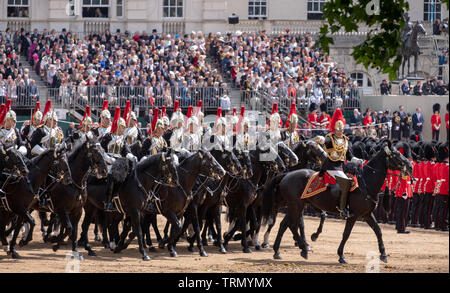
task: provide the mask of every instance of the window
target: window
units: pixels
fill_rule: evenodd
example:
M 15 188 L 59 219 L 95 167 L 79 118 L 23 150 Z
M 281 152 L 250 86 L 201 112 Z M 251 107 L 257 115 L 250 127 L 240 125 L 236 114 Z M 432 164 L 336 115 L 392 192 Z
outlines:
M 30 10 L 29 0 L 8 0 L 7 11 L 8 17 L 29 17 L 29 8 Z
M 364 77 L 362 73 L 352 73 L 351 76 L 352 80 L 357 81 L 358 85 L 358 87 L 362 87 L 363 85 L 363 77 Z
M 439 0 L 424 0 L 424 21 L 428 21 L 432 22 L 436 20 L 437 19 L 441 19 L 441 1 Z
M 249 3 L 248 19 L 267 19 L 267 0 L 255 1 L 250 0 Z
M 358 73 L 351 73 L 350 77 L 351 77 L 352 80 L 357 82 L 359 88 L 362 89 L 363 94 L 364 94 L 368 95 L 373 94 L 373 88 L 372 83 L 368 75 L 362 73 L 356 72 Z
M 116 10 L 117 10 L 116 16 L 119 18 L 123 17 L 124 9 L 123 11 L 124 7 L 124 0 L 117 0 L 117 6 Z
M 82 15 L 83 17 L 94 18 L 108 18 L 109 16 L 109 0 L 83 0 L 82 5 Z
M 164 0 L 163 3 L 163 17 L 168 18 L 182 18 L 183 16 L 183 0 Z
M 323 8 L 327 0 L 308 0 L 307 7 L 307 19 L 310 20 L 321 20 L 322 18 L 322 14 Z

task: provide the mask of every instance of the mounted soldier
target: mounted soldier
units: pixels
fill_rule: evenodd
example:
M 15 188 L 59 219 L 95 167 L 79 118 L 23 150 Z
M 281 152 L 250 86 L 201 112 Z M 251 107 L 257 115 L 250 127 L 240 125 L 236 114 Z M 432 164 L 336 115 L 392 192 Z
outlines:
M 291 148 L 301 140 L 297 131 L 298 125 L 298 117 L 296 111 L 296 104 L 292 102 L 289 115 L 285 125 L 286 126 L 286 130 L 282 132 L 282 139 L 285 144 L 290 148 Z
M 173 150 L 178 152 L 181 151 L 182 146 L 183 134 L 184 129 L 183 128 L 184 116 L 181 111 L 179 107 L 179 101 L 175 101 L 174 111 L 171 118 L 170 124 L 172 129 L 170 131 L 172 132 L 169 139 L 170 145 L 170 146 Z
M 269 128 L 267 132 L 269 136 L 271 141 L 275 144 L 276 144 L 281 141 L 281 135 L 280 128 L 282 125 L 282 121 L 280 116 L 278 112 L 278 105 L 275 101 L 275 103 L 273 103 L 272 113 L 269 119 Z
M 11 108 L 11 100 L 8 98 L 5 110 L 6 112 L 4 119 L 4 127 L 0 131 L 0 141 L 5 145 L 14 145 L 24 157 L 27 155 L 27 149 L 23 145 L 18 129 L 16 127 L 17 117 L 16 119 L 16 114 Z
M 99 140 L 106 134 L 110 132 L 111 126 L 111 114 L 108 109 L 108 100 L 104 100 L 102 110 L 100 116 L 100 124 L 98 128 L 93 129 L 93 133 L 97 136 Z
M 163 137 L 164 133 L 164 124 L 162 120 L 158 118 L 159 113 L 159 109 L 155 108 L 152 124 L 151 129 L 150 139 L 151 141 L 150 150 L 150 154 L 153 155 L 162 152 L 168 147 L 167 143 Z
M 252 150 L 256 148 L 256 143 L 255 139 L 251 136 L 249 132 L 250 126 L 250 120 L 246 117 L 245 116 L 245 106 L 242 106 L 241 109 L 238 126 L 237 127 L 238 132 L 236 144 L 236 149 L 243 151 L 246 150 Z
M 21 134 L 22 141 L 24 141 L 30 153 L 31 153 L 31 138 L 34 132 L 40 124 L 43 117 L 43 115 L 41 111 L 40 110 L 40 102 L 38 101 L 37 100 L 35 108 L 31 117 L 30 121 L 25 121 L 22 129 Z
M 142 142 L 143 141 L 142 136 L 137 125 L 137 118 L 135 112 L 131 111 L 131 103 L 132 102 L 128 101 L 126 103 L 126 107 L 124 112 L 123 119 L 125 120 L 127 127 L 125 130 L 124 134 L 127 141 L 130 145 L 138 141 Z
M 345 123 L 341 108 L 337 108 L 334 113 L 329 128 L 330 132 L 325 137 L 324 149 L 326 152 L 327 156 L 321 168 L 320 177 L 324 177 L 326 183 L 339 184 L 341 191 L 340 204 L 338 208 L 341 216 L 345 219 L 350 216 L 349 210 L 347 208 L 347 199 L 349 190 L 353 179 L 348 178 L 346 174 L 343 171 L 343 166 L 346 160 L 349 160 L 353 163 L 360 165 L 364 162 L 362 159 L 357 158 L 352 155 L 351 150 L 348 146 L 348 138 L 343 134 Z
M 198 128 L 198 120 L 196 116 L 192 115 L 193 110 L 192 106 L 189 106 L 187 116 L 186 114 L 187 120 L 187 127 L 186 125 L 187 132 L 183 137 L 183 149 L 192 152 L 199 150 L 201 146 L 201 142 L 197 128 Z
M 61 129 L 57 125 L 58 118 L 55 111 L 51 106 L 51 100 L 48 100 L 46 103 L 43 115 L 43 119 L 40 126 L 33 132 L 30 144 L 31 148 L 31 152 L 32 156 L 38 156 L 44 151 L 49 148 L 53 148 L 64 140 L 64 135 Z
M 86 139 L 86 135 L 92 135 L 91 128 L 92 130 L 93 122 L 91 115 L 90 106 L 86 106 L 84 116 L 79 126 L 79 130 L 75 131 L 74 135 L 72 136 L 74 141 L 78 140 L 79 139 L 83 141 L 87 140 Z
M 219 108 L 217 110 L 215 126 L 215 133 L 214 137 L 215 141 L 213 143 L 220 146 L 222 150 L 228 149 L 227 150 L 231 149 L 231 143 L 228 136 L 227 135 L 227 123 L 226 118 L 222 117 L 222 110 L 223 109 Z
M 409 14 L 408 13 L 404 13 L 403 17 L 405 22 L 405 25 L 401 32 L 401 38 L 403 47 L 404 46 L 406 41 L 410 36 L 412 32 L 413 24 L 410 20 Z

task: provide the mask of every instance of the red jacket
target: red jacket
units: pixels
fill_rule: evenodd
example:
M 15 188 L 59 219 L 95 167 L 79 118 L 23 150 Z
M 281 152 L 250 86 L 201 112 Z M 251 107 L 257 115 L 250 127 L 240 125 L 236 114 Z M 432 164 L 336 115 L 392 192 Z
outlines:
M 449 129 L 449 114 L 448 111 L 445 115 L 446 128 Z
M 438 194 L 445 195 L 449 196 L 449 163 L 441 163 L 440 178 L 441 181 L 439 187 Z
M 390 176 L 389 188 L 392 192 L 394 190 L 398 187 L 397 184 L 399 180 L 400 171 L 396 170 L 391 170 L 390 173 L 395 174 Z
M 320 115 L 319 120 L 319 124 L 321 124 L 321 128 L 325 128 L 324 129 L 328 128 L 329 122 L 330 124 L 331 119 L 330 115 L 326 114 L 327 115 Z
M 363 125 L 366 125 L 364 126 L 371 124 L 372 124 L 373 120 L 371 116 L 370 115 L 366 115 L 363 120 Z
M 416 180 L 413 183 L 412 187 L 412 191 L 413 193 L 417 193 L 419 183 L 418 178 L 419 180 L 419 167 L 417 162 L 413 161 L 412 163 L 413 167 L 413 176 Z
M 441 120 L 440 115 L 433 115 L 431 118 L 432 130 L 439 130 L 439 128 L 441 124 Z
M 407 198 L 412 198 L 412 193 L 410 181 L 411 180 L 410 176 L 407 176 L 403 177 L 398 177 L 400 182 L 396 189 L 395 193 L 395 197 L 403 197 L 403 196 L 406 192 L 407 196 Z
M 311 129 L 315 129 L 317 124 L 318 118 L 318 114 L 316 113 L 312 113 L 308 115 L 308 120 L 307 120 Z
M 433 193 L 436 181 L 437 170 L 436 165 L 434 162 L 430 161 L 428 161 L 425 166 L 425 171 L 426 179 L 425 188 L 424 192 L 429 193 Z
M 425 165 L 423 161 L 420 161 L 418 164 L 418 173 L 419 179 L 417 189 L 417 193 L 422 194 L 424 193 L 424 185 L 426 177 L 424 178 L 425 173 L 424 172 L 424 167 Z

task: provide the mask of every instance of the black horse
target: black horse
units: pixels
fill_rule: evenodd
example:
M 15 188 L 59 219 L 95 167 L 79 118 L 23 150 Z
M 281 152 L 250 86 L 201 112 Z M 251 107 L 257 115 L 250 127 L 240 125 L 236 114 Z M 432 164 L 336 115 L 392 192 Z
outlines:
M 48 174 L 55 174 L 54 180 L 61 180 L 66 183 L 70 182 L 71 176 L 64 146 L 59 148 L 47 150 L 37 157 L 27 162 L 27 168 L 30 170 L 28 176 L 8 185 L 5 189 L 6 195 L 10 204 L 11 212 L 5 212 L 0 215 L 0 236 L 5 226 L 13 217 L 18 216 L 15 222 L 13 237 L 10 244 L 10 251 L 13 258 L 21 258 L 14 249 L 19 231 L 24 223 L 26 233 L 19 243 L 19 247 L 27 244 L 32 240 L 32 236 L 35 224 L 34 220 L 30 214 L 30 208 L 38 209 L 36 193 L 38 194 L 39 189 L 45 182 Z M 54 183 L 48 182 L 50 190 Z
M 90 170 L 100 178 L 107 176 L 107 167 L 103 157 L 104 152 L 100 144 L 95 138 L 87 138 L 84 142 L 82 141 L 76 143 L 68 155 L 68 161 L 72 178 L 71 183 L 61 182 L 57 182 L 53 189 L 49 191 L 51 201 L 50 206 L 61 222 L 61 227 L 59 235 L 52 236 L 48 239 L 53 245 L 52 250 L 57 251 L 65 237 L 69 236 L 72 243 L 72 250 L 76 258 L 82 259 L 81 255 L 78 254 L 77 243 L 78 224 L 82 214 L 82 207 L 86 201 L 87 193 L 86 187 L 87 183 L 87 178 Z
M 298 223 L 305 204 L 308 203 L 317 208 L 334 214 L 338 214 L 337 208 L 340 196 L 340 188 L 336 185 L 331 185 L 323 192 L 307 199 L 299 199 L 310 177 L 314 174 L 314 170 L 302 169 L 283 175 L 277 176 L 269 183 L 264 191 L 263 208 L 263 217 L 265 221 L 273 221 L 279 207 L 287 206 L 287 213 L 281 223 L 275 243 L 273 248 L 275 252 L 274 259 L 281 259 L 279 249 L 282 237 L 288 226 L 299 244 L 303 258 L 307 258 L 308 254 L 305 241 L 298 235 Z M 389 140 L 378 153 L 368 163 L 362 170 L 362 174 L 359 179 L 359 187 L 349 194 L 348 200 L 350 209 L 353 214 L 347 221 L 342 241 L 338 249 L 339 263 L 347 263 L 343 253 L 344 246 L 358 217 L 364 218 L 369 225 L 374 231 L 377 236 L 380 253 L 380 259 L 385 262 L 387 261 L 384 245 L 382 240 L 381 231 L 376 221 L 372 212 L 377 204 L 379 191 L 384 183 L 388 168 L 394 170 L 401 170 L 402 173 L 412 174 L 412 164 L 401 153 L 393 149 Z M 360 189 L 365 187 L 367 196 L 364 196 Z

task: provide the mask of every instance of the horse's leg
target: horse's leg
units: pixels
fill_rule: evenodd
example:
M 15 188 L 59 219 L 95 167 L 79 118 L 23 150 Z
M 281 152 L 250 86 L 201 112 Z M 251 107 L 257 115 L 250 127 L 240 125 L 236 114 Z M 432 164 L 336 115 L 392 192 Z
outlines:
M 284 233 L 288 227 L 288 218 L 286 214 L 285 216 L 281 222 L 280 225 L 276 239 L 273 248 L 274 252 L 274 259 L 281 259 L 281 256 L 279 252 L 279 248 L 281 243 L 282 237 Z
M 142 255 L 142 260 L 146 261 L 150 260 L 150 258 L 146 253 L 143 244 L 143 237 L 141 228 L 140 223 L 140 213 L 138 210 L 134 210 L 130 215 L 131 225 L 133 229 L 134 234 L 136 234 L 138 238 L 139 250 Z
M 264 235 L 264 240 L 262 246 L 264 248 L 270 248 L 269 239 L 270 233 L 276 222 L 276 216 L 275 216 L 270 219 L 273 219 L 273 222 L 271 222 L 269 221 L 268 227 L 266 233 Z
M 158 243 L 159 242 L 163 239 L 162 238 L 159 231 L 157 224 L 157 216 L 156 214 L 152 214 L 151 217 L 151 224 L 155 233 L 155 235 Z
M 341 242 L 338 249 L 339 262 L 342 264 L 346 264 L 348 262 L 347 261 L 343 254 L 345 244 L 349 237 L 351 233 L 353 227 L 357 219 L 358 218 L 354 216 L 352 217 L 347 219 L 346 222 L 345 228 Z
M 46 226 L 48 226 L 47 216 L 45 212 L 38 212 L 39 218 L 40 218 L 41 226 L 41 230 L 44 243 L 45 242 L 47 242 L 47 233 L 45 227 Z
M 127 217 L 124 221 L 122 233 L 121 232 L 120 237 L 117 246 L 114 250 L 114 253 L 118 253 L 124 249 L 125 241 L 126 238 L 131 229 L 131 223 L 129 218 Z
M 410 58 L 409 56 L 407 60 L 408 68 L 408 76 L 410 76 Z
M 9 252 L 9 246 L 8 241 L 6 237 L 6 225 L 4 224 L 0 224 L 0 240 L 2 243 L 3 249 L 5 252 Z
M 23 223 L 24 218 L 23 216 L 19 214 L 14 228 L 13 236 L 9 244 L 9 253 L 11 253 L 12 258 L 15 259 L 21 258 L 20 256 L 15 250 L 16 241 L 17 239 Z
M 60 228 L 59 235 L 57 236 L 52 236 L 50 240 L 50 242 L 54 244 L 53 245 L 52 249 L 55 253 L 57 251 L 67 235 L 71 234 L 73 229 L 69 216 L 66 210 L 63 209 L 62 211 L 58 213 L 60 220 Z
M 316 241 L 320 234 L 321 234 L 323 227 L 324 222 L 326 217 L 326 212 L 322 211 L 320 217 L 320 223 L 318 228 L 316 232 L 311 235 L 311 239 L 312 241 Z
M 300 236 L 298 231 L 299 229 L 299 224 L 302 220 L 302 214 L 304 206 L 302 202 L 298 204 L 298 208 L 297 210 L 295 206 L 289 206 L 288 209 L 287 215 L 289 218 L 289 227 L 293 235 L 295 240 L 297 241 L 298 245 L 301 250 L 301 256 L 305 258 L 306 260 L 308 257 L 308 251 L 307 244 L 304 239 Z
M 168 248 L 171 257 L 177 257 L 178 255 L 175 249 L 175 243 L 176 237 L 178 237 L 181 229 L 179 221 L 176 215 L 173 211 L 170 211 L 166 217 L 168 222 L 170 222 L 171 226 L 170 237 L 169 235 L 168 244 Z
M 74 212 L 73 212 L 69 218 L 70 224 L 72 225 L 72 229 L 69 238 L 71 240 L 72 244 L 72 252 L 74 257 L 79 260 L 83 260 L 83 257 L 79 254 L 77 246 L 77 240 L 78 226 L 82 213 L 82 207 L 80 207 Z
M 255 250 L 259 251 L 260 249 L 261 251 L 261 245 L 259 241 L 259 237 L 258 236 L 257 231 L 259 231 L 259 225 L 260 225 L 257 218 L 255 208 L 254 210 L 253 206 L 250 206 L 249 210 L 248 210 L 250 218 L 250 234 L 252 238 L 253 245 L 255 246 Z
M 30 227 L 25 239 L 21 239 L 20 243 L 19 241 L 19 246 L 21 247 L 28 244 L 28 243 L 32 241 L 32 237 L 35 225 L 35 222 L 33 218 L 28 211 L 26 211 L 24 221 L 25 219 L 25 222 L 29 223 Z
M 97 214 L 97 215 L 99 223 L 102 233 L 102 244 L 106 250 L 107 249 L 111 247 L 110 246 L 107 229 L 108 222 L 107 221 L 107 217 L 103 211 L 99 211 L 98 209 Z
M 153 247 L 153 249 L 149 249 L 149 251 L 151 251 L 155 249 L 152 244 L 151 238 L 150 235 L 150 229 L 151 219 L 149 218 L 149 214 L 144 214 L 143 218 L 141 222 L 141 229 L 142 229 L 144 245 L 144 249 L 146 249 L 146 246 Z
M 217 235 L 216 239 L 217 243 L 218 248 L 219 246 L 219 251 L 223 254 L 227 253 L 222 240 L 222 233 L 221 218 L 221 214 L 220 209 L 221 211 L 221 206 L 219 205 L 217 205 L 213 213 L 213 219 L 216 225 Z M 211 222 L 211 226 L 213 226 L 212 220 Z M 214 228 L 211 229 L 214 230 Z
M 417 70 L 418 60 L 418 56 L 416 53 L 414 56 L 414 77 L 417 77 Z
M 94 241 L 101 242 L 101 239 L 99 233 L 99 228 L 98 217 L 95 217 L 94 230 Z
M 307 244 L 305 233 L 304 224 L 303 209 L 300 213 L 300 217 L 298 225 L 299 227 L 300 232 L 300 236 L 305 243 L 308 250 L 309 252 L 311 249 L 311 248 L 308 243 Z M 296 245 L 298 245 L 298 241 L 296 241 Z M 295 241 L 295 237 L 294 235 L 294 239 Z
M 87 250 L 89 256 L 96 256 L 95 252 L 92 249 L 89 243 L 88 238 L 88 233 L 89 227 L 92 222 L 92 220 L 96 217 L 95 208 L 94 206 L 88 203 L 87 203 L 84 208 L 85 214 L 82 224 L 82 230 L 78 243 L 79 246 L 84 246 L 85 250 Z
M 372 229 L 375 233 L 377 237 L 380 254 L 380 260 L 386 263 L 387 263 L 387 256 L 386 256 L 384 244 L 382 238 L 382 234 L 381 230 L 374 217 L 373 213 L 370 214 L 370 215 L 365 218 L 365 219 L 367 223 Z

